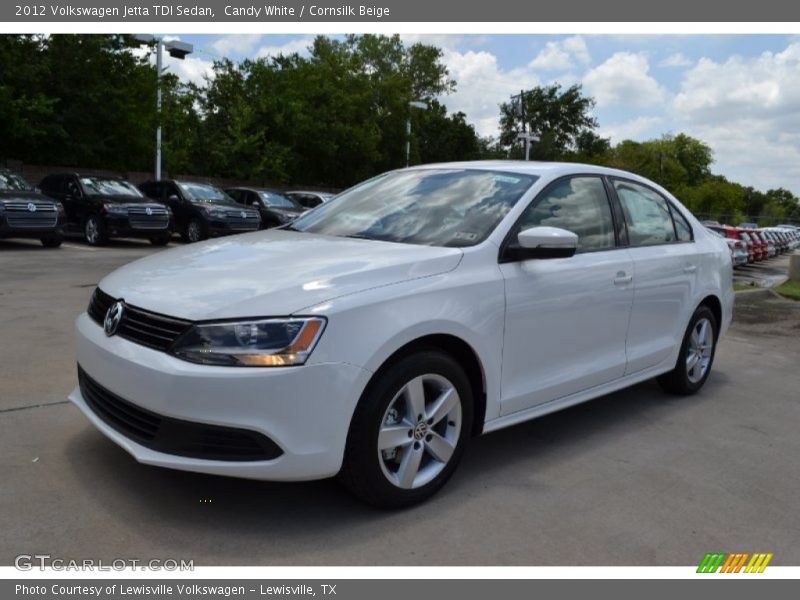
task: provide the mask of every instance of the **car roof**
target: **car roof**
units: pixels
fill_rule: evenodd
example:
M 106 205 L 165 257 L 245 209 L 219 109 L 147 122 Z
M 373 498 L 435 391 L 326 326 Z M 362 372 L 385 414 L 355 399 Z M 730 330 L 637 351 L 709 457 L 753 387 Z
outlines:
M 510 160 L 484 160 L 480 161 L 469 161 L 437 163 L 416 166 L 409 169 L 463 169 L 503 171 L 522 174 L 557 177 L 563 175 L 578 173 L 592 173 L 616 176 L 633 179 L 652 184 L 649 180 L 630 172 L 601 166 L 580 163 Z

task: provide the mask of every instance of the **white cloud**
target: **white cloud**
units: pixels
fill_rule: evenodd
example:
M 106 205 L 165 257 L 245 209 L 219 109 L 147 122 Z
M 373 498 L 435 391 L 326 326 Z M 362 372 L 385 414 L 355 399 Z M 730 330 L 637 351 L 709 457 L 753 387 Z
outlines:
M 668 67 L 673 68 L 686 67 L 690 66 L 694 64 L 692 60 L 681 52 L 670 55 L 658 63 L 660 67 Z
M 231 55 L 242 56 L 250 54 L 257 48 L 263 37 L 263 35 L 232 34 L 223 36 L 218 39 L 211 45 L 214 51 L 224 57 L 230 58 Z
M 444 61 L 452 78 L 457 82 L 457 91 L 439 99 L 452 112 L 464 111 L 470 122 L 474 124 L 479 135 L 496 137 L 499 133 L 499 103 L 508 101 L 511 95 L 518 93 L 520 89 L 528 89 L 541 83 L 536 74 L 527 68 L 503 69 L 498 65 L 497 57 L 490 52 L 469 50 L 465 52 L 445 50 Z
M 590 61 L 590 55 L 584 39 L 580 36 L 572 36 L 559 41 L 548 42 L 545 46 L 528 65 L 532 69 L 556 71 L 557 70 L 566 71 L 574 68 L 578 65 L 587 65 Z
M 664 119 L 659 116 L 639 116 L 621 123 L 601 125 L 598 132 L 601 137 L 606 137 L 611 138 L 611 143 L 617 143 L 626 139 L 638 139 L 645 135 L 649 136 L 649 132 L 655 127 L 663 123 Z
M 640 53 L 617 52 L 602 64 L 588 71 L 584 77 L 583 82 L 588 92 L 596 99 L 598 107 L 614 106 L 639 107 L 654 106 L 663 102 L 667 95 L 666 90 L 649 73 L 649 63 L 645 55 Z
M 800 192 L 800 155 L 800 42 L 792 42 L 781 52 L 765 52 L 755 57 L 732 56 L 722 63 L 703 57 L 686 73 L 672 105 L 675 118 L 683 123 L 682 129 L 710 144 L 715 151 L 716 169 L 744 183 L 765 189 L 769 187 L 784 186 Z
M 296 53 L 304 56 L 309 55 L 308 48 L 313 44 L 314 36 L 305 36 L 293 39 L 281 45 L 274 45 L 262 46 L 256 53 L 256 58 L 275 57 L 282 54 L 287 56 Z

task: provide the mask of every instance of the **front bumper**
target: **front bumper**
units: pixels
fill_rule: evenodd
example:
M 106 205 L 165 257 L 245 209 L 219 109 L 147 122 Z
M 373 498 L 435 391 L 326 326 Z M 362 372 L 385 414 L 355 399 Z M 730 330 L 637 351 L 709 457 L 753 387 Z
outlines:
M 214 237 L 258 231 L 260 228 L 261 223 L 260 221 L 244 225 L 237 223 L 230 223 L 224 220 L 209 219 L 207 229 L 209 236 Z
M 50 235 L 63 235 L 63 231 L 64 217 L 59 217 L 54 226 L 53 224 L 29 227 L 17 227 L 10 224 L 3 214 L 0 214 L 0 239 L 5 238 L 34 238 L 38 239 Z
M 257 479 L 283 481 L 317 479 L 335 475 L 341 466 L 348 429 L 354 408 L 371 374 L 366 370 L 345 363 L 325 363 L 295 367 L 258 369 L 208 366 L 189 363 L 118 337 L 107 337 L 100 326 L 83 313 L 76 322 L 77 358 L 80 367 L 102 386 L 131 403 L 157 414 L 181 420 L 256 431 L 274 441 L 284 453 L 276 459 L 264 461 L 242 461 L 208 460 L 168 454 L 145 447 L 112 428 L 92 410 L 78 387 L 68 397 L 101 432 L 123 448 L 141 463 L 182 470 Z
M 111 237 L 142 238 L 150 238 L 166 234 L 171 233 L 170 224 L 169 220 L 165 225 L 160 224 L 144 227 L 137 227 L 132 225 L 129 217 L 125 215 L 107 214 L 105 218 L 106 233 Z

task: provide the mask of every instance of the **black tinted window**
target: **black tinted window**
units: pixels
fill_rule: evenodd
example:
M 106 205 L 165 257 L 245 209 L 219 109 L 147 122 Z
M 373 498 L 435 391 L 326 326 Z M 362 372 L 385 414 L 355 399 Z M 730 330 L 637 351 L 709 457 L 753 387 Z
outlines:
M 536 199 L 523 215 L 521 222 L 521 230 L 537 226 L 545 226 L 556 227 L 570 231 L 578 235 L 578 251 L 611 249 L 615 247 L 614 225 L 611 211 L 604 185 L 600 178 L 591 176 L 583 177 L 579 176 L 559 182 Z

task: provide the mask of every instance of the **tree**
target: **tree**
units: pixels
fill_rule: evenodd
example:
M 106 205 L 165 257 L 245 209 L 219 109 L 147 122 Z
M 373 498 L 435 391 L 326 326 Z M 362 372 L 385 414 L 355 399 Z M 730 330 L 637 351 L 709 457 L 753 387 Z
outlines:
M 583 141 L 587 142 L 586 133 L 594 131 L 598 125 L 597 120 L 590 114 L 596 102 L 593 98 L 583 95 L 582 86 L 575 84 L 563 91 L 560 84 L 556 83 L 548 86 L 538 86 L 524 93 L 518 103 L 509 102 L 501 104 L 500 133 L 500 143 L 507 147 L 512 147 L 512 155 L 519 155 L 517 136 L 524 128 L 530 133 L 539 137 L 540 141 L 532 144 L 530 153 L 533 160 L 560 160 L 570 155 L 578 149 L 578 140 L 583 136 Z

